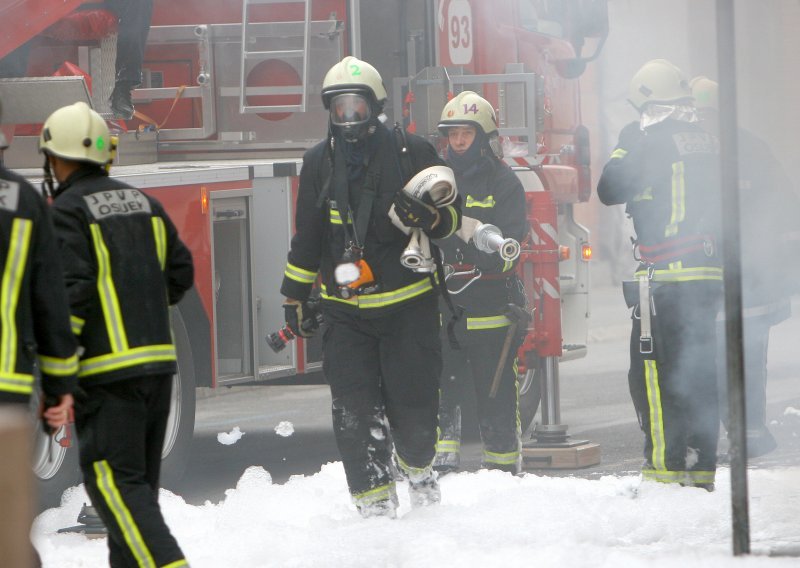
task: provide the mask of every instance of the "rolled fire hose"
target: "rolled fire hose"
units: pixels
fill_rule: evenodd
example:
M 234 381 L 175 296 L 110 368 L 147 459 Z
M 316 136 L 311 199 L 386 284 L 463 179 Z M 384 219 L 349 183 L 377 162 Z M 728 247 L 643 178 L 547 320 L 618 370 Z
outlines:
M 432 166 L 421 171 L 417 174 L 403 187 L 402 191 L 415 198 L 421 200 L 423 196 L 428 195 L 436 208 L 440 208 L 451 204 L 456 200 L 457 190 L 453 172 L 448 166 Z M 427 235 L 419 228 L 409 228 L 400 221 L 393 204 L 389 211 L 389 216 L 395 226 L 405 233 L 410 235 L 410 240 L 400 259 L 402 265 L 416 272 L 435 272 L 436 266 L 431 253 L 430 241 Z

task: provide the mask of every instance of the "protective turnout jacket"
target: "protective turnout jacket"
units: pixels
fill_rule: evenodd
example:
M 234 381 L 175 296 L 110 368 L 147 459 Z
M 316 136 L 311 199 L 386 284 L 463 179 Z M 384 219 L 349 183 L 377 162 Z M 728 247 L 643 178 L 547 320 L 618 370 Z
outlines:
M 395 195 L 413 175 L 427 167 L 444 164 L 433 146 L 420 137 L 407 135 L 410 160 L 404 164 L 395 133 L 381 125 L 366 140 L 361 175 L 348 177 L 337 171 L 336 164 L 343 162 L 335 153 L 344 151 L 344 142 L 337 138 L 326 140 L 307 151 L 303 160 L 296 209 L 295 234 L 292 240 L 281 291 L 286 297 L 306 301 L 319 274 L 321 278 L 321 298 L 326 309 L 339 309 L 364 317 L 379 317 L 408 302 L 433 293 L 434 283 L 430 275 L 413 272 L 400 264 L 400 257 L 410 238 L 391 223 L 388 213 Z M 348 233 L 354 234 L 352 218 L 358 220 L 365 187 L 369 176 L 374 176 L 375 193 L 363 244 L 363 255 L 380 287 L 377 291 L 345 300 L 335 294 L 334 270 L 345 250 L 346 233 L 342 223 L 348 223 Z M 461 217 L 460 201 L 441 209 L 441 220 L 430 236 L 436 238 L 450 235 L 459 228 Z M 351 216 L 341 204 L 342 183 L 348 184 Z
M 175 227 L 158 201 L 131 186 L 107 176 L 102 169 L 86 167 L 72 174 L 59 188 L 53 205 L 55 226 L 65 265 L 65 279 L 70 303 L 72 328 L 83 349 L 80 362 L 79 379 L 83 387 L 141 376 L 175 373 L 176 353 L 171 334 L 168 306 L 177 303 L 193 283 L 193 265 L 190 252 L 179 238 Z
M 524 190 L 518 178 L 508 166 L 492 156 L 483 156 L 463 171 L 454 170 L 458 190 L 463 199 L 464 215 L 498 227 L 505 238 L 513 238 L 521 242 L 529 229 L 526 214 Z M 515 276 L 516 260 L 512 262 L 504 261 L 499 254 L 479 251 L 472 243 L 465 243 L 457 234 L 436 242 L 442 250 L 445 263 L 453 265 L 457 271 L 466 271 L 474 267 L 481 271 L 483 276 L 454 297 L 455 302 L 465 308 L 468 330 L 488 329 L 506 326 L 510 323 L 503 313 L 510 300 L 508 279 Z M 453 277 L 448 280 L 448 287 L 451 291 L 459 289 L 467 282 L 467 278 Z
M 668 119 L 641 131 L 638 123 L 631 123 L 622 130 L 618 144 L 604 168 L 597 189 L 601 202 L 607 205 L 626 203 L 626 212 L 632 217 L 642 264 L 653 267 L 653 280 L 673 282 L 722 279 L 721 256 L 718 250 L 720 239 L 720 197 L 716 155 L 718 151 L 717 139 L 696 124 Z
M 33 390 L 34 380 L 33 369 L 36 362 L 41 374 L 42 389 L 46 394 L 57 396 L 72 392 L 75 385 L 75 376 L 78 370 L 77 344 L 70 330 L 68 305 L 64 291 L 61 264 L 49 210 L 41 196 L 20 176 L 0 167 L 0 260 L 2 267 L 0 314 L 0 402 L 27 402 Z

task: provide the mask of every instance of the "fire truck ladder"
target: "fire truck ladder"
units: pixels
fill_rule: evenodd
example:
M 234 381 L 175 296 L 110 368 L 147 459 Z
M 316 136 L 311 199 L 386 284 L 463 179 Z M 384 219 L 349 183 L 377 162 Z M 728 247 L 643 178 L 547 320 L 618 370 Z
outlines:
M 242 20 L 240 96 L 240 113 L 302 112 L 306 111 L 306 88 L 308 76 L 309 30 L 311 15 L 311 0 L 244 0 Z M 293 5 L 302 5 L 304 10 L 302 44 L 302 49 L 269 50 L 249 49 L 251 45 L 255 45 L 259 39 L 264 39 L 264 35 L 252 33 L 250 17 L 250 7 L 258 5 L 270 5 L 270 4 Z M 288 86 L 273 86 L 247 87 L 247 76 L 253 65 L 271 59 L 285 60 L 296 62 L 295 67 L 301 62 L 300 85 Z M 247 101 L 247 95 L 255 96 L 262 95 L 300 95 L 300 102 L 296 104 L 251 105 Z M 281 22 L 275 22 L 275 38 L 282 37 L 279 33 Z

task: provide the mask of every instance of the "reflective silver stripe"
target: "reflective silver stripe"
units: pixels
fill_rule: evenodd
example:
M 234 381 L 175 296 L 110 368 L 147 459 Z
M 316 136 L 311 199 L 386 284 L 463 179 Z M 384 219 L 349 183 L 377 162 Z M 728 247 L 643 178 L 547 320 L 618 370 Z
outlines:
M 0 320 L 2 327 L 0 338 L 0 373 L 7 375 L 15 373 L 18 345 L 16 313 L 21 286 L 24 276 L 33 225 L 31 220 L 15 218 L 11 228 L 5 265 L 2 279 L 0 297 Z
M 660 269 L 653 271 L 651 280 L 662 282 L 678 282 L 700 280 L 722 280 L 723 276 L 723 269 L 716 267 L 691 267 L 687 268 L 665 269 Z M 634 274 L 637 278 L 642 275 L 646 275 L 648 271 L 640 270 Z
M 31 394 L 34 381 L 33 375 L 14 373 L 0 373 L 0 391 L 12 392 L 22 394 Z
M 162 271 L 165 269 L 167 242 L 166 235 L 166 229 L 163 220 L 159 217 L 152 217 L 151 219 L 158 258 Z
M 79 363 L 77 354 L 67 358 L 57 358 L 38 354 L 38 359 L 40 368 L 43 373 L 56 376 L 68 376 L 76 374 L 79 368 Z
M 127 350 L 123 352 L 114 353 L 82 360 L 80 364 L 79 378 L 129 367 L 141 364 L 155 362 L 167 362 L 176 360 L 176 353 L 174 345 L 152 345 Z
M 127 351 L 129 347 L 116 291 L 111 273 L 110 255 L 104 241 L 99 225 L 94 223 L 90 225 L 98 264 L 98 276 L 97 285 L 107 332 L 112 351 L 116 352 Z
M 494 315 L 496 316 L 476 317 L 467 317 L 467 330 L 478 330 L 495 329 L 509 326 L 511 323 L 507 317 L 503 315 Z
M 287 264 L 284 273 L 286 277 L 303 284 L 313 284 L 317 276 L 317 272 L 309 271 L 288 263 Z
M 112 513 L 130 551 L 140 568 L 156 568 L 156 564 L 130 512 L 115 483 L 113 471 L 106 460 L 93 462 L 97 486 L 103 497 L 106 505 Z

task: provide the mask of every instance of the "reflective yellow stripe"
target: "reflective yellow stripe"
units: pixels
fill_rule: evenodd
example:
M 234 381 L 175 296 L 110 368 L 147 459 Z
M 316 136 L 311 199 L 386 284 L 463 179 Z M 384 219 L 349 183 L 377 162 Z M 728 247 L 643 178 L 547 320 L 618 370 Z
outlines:
M 0 373 L 0 391 L 3 391 L 22 394 L 31 394 L 34 381 L 33 375 L 14 373 Z
M 514 268 L 514 263 L 513 261 L 505 260 L 504 263 L 502 272 L 507 272 Z
M 458 213 L 455 208 L 451 206 L 447 206 L 445 209 L 446 212 L 450 214 L 451 220 L 450 225 L 450 229 L 449 233 L 441 238 L 446 238 L 454 234 L 458 229 Z
M 512 465 L 517 462 L 520 454 L 520 450 L 504 453 L 497 453 L 484 450 L 483 455 L 483 461 L 486 463 L 492 463 L 502 465 Z
M 460 440 L 449 440 L 443 439 L 437 441 L 436 448 L 437 453 L 460 453 Z
M 326 300 L 334 301 L 356 307 L 365 309 L 386 307 L 415 297 L 433 289 L 430 278 L 426 277 L 424 279 L 412 284 L 399 289 L 384 293 L 356 296 L 352 299 L 346 300 L 327 294 L 327 290 L 324 284 L 321 288 L 321 297 Z
M 166 229 L 163 220 L 159 217 L 152 217 L 151 219 L 156 247 L 158 257 L 162 272 L 165 268 L 166 256 Z
M 356 494 L 353 495 L 353 499 L 357 505 L 365 505 L 392 498 L 395 494 L 395 483 L 393 482 L 388 484 L 380 486 L 362 493 Z
M 688 477 L 693 484 L 703 483 L 701 484 L 713 483 L 715 480 L 715 471 L 701 471 L 691 471 L 687 472 Z
M 493 196 L 491 195 L 484 199 L 479 201 L 468 195 L 465 202 L 465 207 L 493 208 L 495 205 L 495 201 Z
M 287 262 L 286 268 L 284 273 L 286 277 L 303 284 L 313 284 L 317 276 L 317 272 L 309 271 L 288 263 Z
M 483 330 L 500 328 L 509 326 L 511 323 L 507 317 L 503 315 L 494 315 L 496 316 L 476 317 L 467 317 L 467 330 Z
M 331 208 L 330 213 L 329 219 L 331 224 L 342 225 L 342 218 L 340 213 L 337 209 Z M 352 224 L 352 220 L 350 217 L 348 220 L 348 224 Z
M 147 363 L 176 361 L 176 354 L 174 345 L 151 345 L 131 349 L 121 352 L 85 359 L 80 362 L 79 378 Z
M 15 218 L 12 224 L 9 239 L 7 256 L 2 279 L 0 297 L 0 321 L 2 325 L 0 337 L 0 373 L 7 376 L 15 373 L 18 345 L 16 313 L 21 285 L 24 278 L 24 273 L 28 254 L 33 223 L 31 220 Z
M 397 462 L 403 472 L 407 475 L 411 477 L 418 477 L 424 475 L 428 475 L 430 472 L 430 464 L 426 466 L 422 467 L 417 467 L 411 466 L 406 462 L 397 454 Z
M 665 229 L 665 237 L 673 236 L 678 234 L 678 226 L 685 218 L 686 209 L 685 206 L 685 186 L 684 165 L 683 161 L 673 163 L 672 168 L 673 172 L 672 179 L 672 209 L 670 223 Z
M 140 568 L 156 568 L 155 562 L 143 539 L 139 529 L 134 520 L 115 483 L 113 472 L 106 460 L 93 462 L 97 486 L 103 497 L 107 506 L 111 511 L 126 542 L 130 551 Z
M 611 154 L 610 159 L 620 159 L 626 156 L 628 152 L 625 150 L 621 148 L 616 148 Z
M 102 232 L 98 224 L 94 223 L 90 225 L 98 264 L 98 277 L 97 286 L 104 318 L 111 348 L 113 352 L 127 351 L 129 347 L 118 298 L 111 273 L 110 256 L 103 239 Z
M 38 357 L 39 366 L 42 372 L 54 376 L 70 376 L 78 373 L 79 363 L 77 354 L 71 356 L 67 358 L 59 358 L 51 357 L 39 354 Z
M 176 561 L 163 566 L 160 568 L 177 568 L 185 566 L 188 566 L 188 562 L 184 559 L 183 559 Z
M 723 269 L 716 267 L 690 267 L 688 268 L 664 269 L 655 270 L 652 275 L 652 280 L 660 282 L 677 282 L 707 280 L 716 281 L 721 281 L 723 277 Z M 640 270 L 635 273 L 636 278 L 647 275 L 647 271 Z
M 85 320 L 76 316 L 72 315 L 70 317 L 71 328 L 74 335 L 80 335 L 85 324 Z
M 687 478 L 688 472 L 684 471 L 661 470 L 651 469 L 642 469 L 642 479 L 664 483 L 683 483 Z
M 651 461 L 655 470 L 665 470 L 665 456 L 666 450 L 660 388 L 659 382 L 657 365 L 655 360 L 644 360 L 645 382 L 646 386 L 649 409 L 650 435 L 652 443 L 652 454 Z

